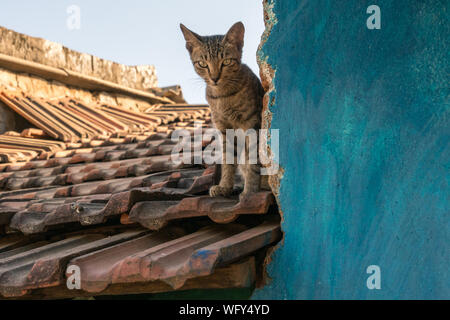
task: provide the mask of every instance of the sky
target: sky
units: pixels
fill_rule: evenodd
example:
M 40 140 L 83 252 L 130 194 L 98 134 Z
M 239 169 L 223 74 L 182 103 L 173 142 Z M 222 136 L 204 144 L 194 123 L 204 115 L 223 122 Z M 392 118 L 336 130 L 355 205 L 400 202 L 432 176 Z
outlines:
M 13 1 L 2 1 L 0 12 L 0 25 L 19 32 L 57 42 L 75 50 L 127 65 L 155 65 L 160 87 L 181 84 L 186 100 L 190 103 L 205 103 L 204 84 L 194 71 L 185 47 L 185 42 L 179 27 L 181 22 L 199 35 L 225 34 L 235 22 L 242 21 L 246 28 L 245 44 L 243 59 L 259 77 L 256 53 L 264 28 L 262 0 L 146 0 L 34 0 L 15 0 Z M 80 9 L 80 28 L 70 29 L 67 23 L 73 13 L 67 10 L 74 5 Z

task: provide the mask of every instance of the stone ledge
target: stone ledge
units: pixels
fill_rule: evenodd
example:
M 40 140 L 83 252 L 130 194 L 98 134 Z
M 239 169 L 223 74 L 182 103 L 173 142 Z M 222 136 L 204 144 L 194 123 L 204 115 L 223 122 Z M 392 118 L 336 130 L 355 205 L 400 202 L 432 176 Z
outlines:
M 129 88 L 141 90 L 148 90 L 158 85 L 155 67 L 150 65 L 132 66 L 123 65 L 118 63 L 102 59 L 95 56 L 75 51 L 68 48 L 60 44 L 43 39 L 29 36 L 16 32 L 0 26 L 0 53 L 18 58 L 52 67 L 65 69 L 85 75 L 90 76 L 112 82 Z

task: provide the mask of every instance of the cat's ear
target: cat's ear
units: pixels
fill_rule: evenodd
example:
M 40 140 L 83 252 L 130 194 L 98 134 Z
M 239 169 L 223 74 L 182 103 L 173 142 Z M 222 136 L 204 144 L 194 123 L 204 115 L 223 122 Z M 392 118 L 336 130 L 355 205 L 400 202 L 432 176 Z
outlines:
M 195 46 L 199 46 L 201 43 L 201 36 L 193 32 L 186 27 L 182 24 L 180 24 L 180 28 L 183 34 L 186 41 L 186 47 L 189 52 L 192 53 L 192 51 Z
M 238 22 L 233 25 L 225 36 L 224 40 L 222 41 L 227 42 L 236 45 L 239 51 L 241 51 L 244 45 L 244 42 L 245 28 L 242 22 Z

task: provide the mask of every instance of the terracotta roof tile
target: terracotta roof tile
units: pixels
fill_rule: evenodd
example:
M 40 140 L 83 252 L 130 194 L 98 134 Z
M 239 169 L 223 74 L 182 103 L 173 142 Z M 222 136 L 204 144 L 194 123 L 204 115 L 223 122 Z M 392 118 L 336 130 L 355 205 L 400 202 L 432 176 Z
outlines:
M 6 297 L 23 296 L 28 290 L 38 288 L 55 286 L 61 283 L 64 264 L 72 258 L 84 254 L 110 246 L 139 236 L 146 233 L 145 229 L 136 231 L 129 231 L 113 236 L 106 236 L 99 234 L 91 234 L 75 236 L 59 241 L 48 244 L 44 242 L 39 246 L 32 248 L 28 248 L 22 252 L 2 258 L 0 258 L 0 294 Z
M 84 234 L 67 235 L 63 238 L 50 238 L 32 242 L 27 242 L 13 237 L 0 240 L 0 295 L 7 298 L 31 297 L 35 294 L 42 295 L 43 291 L 50 292 L 51 298 L 72 297 L 89 294 L 106 294 L 116 285 L 120 284 L 123 292 L 124 287 L 130 286 L 136 290 L 136 285 L 145 286 L 144 292 L 164 291 L 191 287 L 192 279 L 205 279 L 196 287 L 209 287 L 207 283 L 213 283 L 216 288 L 232 286 L 237 287 L 251 286 L 255 280 L 254 260 L 243 259 L 253 252 L 278 241 L 281 235 L 278 223 L 273 222 L 262 224 L 252 228 L 241 225 L 218 225 L 206 227 L 192 232 L 187 232 L 177 227 L 170 227 L 153 234 L 145 229 L 133 229 L 114 231 L 104 229 L 92 230 Z M 72 265 L 81 269 L 81 290 L 67 290 L 66 280 L 71 274 L 64 274 Z M 220 274 L 219 280 L 210 281 L 215 273 Z M 161 290 L 161 281 L 168 286 Z M 220 271 L 228 269 L 228 276 Z
M 150 187 L 138 188 L 130 188 L 119 179 L 112 180 L 116 188 L 119 183 L 119 188 L 113 192 L 101 192 L 110 190 L 110 186 L 98 185 L 98 183 L 83 185 L 77 189 L 68 190 L 64 189 L 58 189 L 51 194 L 47 190 L 43 191 L 46 200 L 36 203 L 28 201 L 28 205 L 25 209 L 15 206 L 4 207 L 5 212 L 17 210 L 10 223 L 11 227 L 27 234 L 43 232 L 50 226 L 60 225 L 62 228 L 66 223 L 79 222 L 84 225 L 100 224 L 110 217 L 128 213 L 136 202 L 147 200 L 164 200 L 171 204 L 175 204 L 172 200 L 179 200 L 186 196 L 190 196 L 195 193 L 206 192 L 213 183 L 213 174 L 207 175 L 202 175 L 203 170 L 181 172 L 177 179 L 172 179 L 173 173 L 166 172 L 148 176 L 147 183 L 151 186 L 155 182 L 166 182 L 154 190 Z M 113 194 L 108 197 L 102 197 L 103 202 L 99 198 L 92 200 L 82 196 L 91 196 L 97 192 L 98 195 Z M 63 193 L 67 197 L 82 197 L 69 201 L 54 197 Z M 39 198 L 41 194 L 36 194 L 34 198 Z M 198 176 L 192 176 L 195 172 Z M 9 202 L 14 204 L 17 202 Z
M 129 216 L 129 221 L 134 222 L 138 222 L 142 225 L 152 230 L 158 230 L 166 226 L 168 222 L 172 220 L 206 216 L 215 222 L 220 223 L 229 223 L 235 220 L 239 215 L 246 214 L 266 214 L 271 206 L 274 202 L 274 198 L 271 192 L 262 192 L 252 195 L 241 202 L 237 199 L 219 198 L 212 198 L 208 196 L 186 198 L 177 203 L 173 203 L 162 201 L 142 201 L 136 204 L 131 210 Z
M 207 106 L 187 105 L 160 105 L 152 107 L 146 112 L 138 112 L 118 107 L 103 104 L 90 106 L 71 98 L 65 98 L 57 100 L 37 98 L 15 92 L 0 91 L 0 101 L 38 128 L 32 128 L 25 130 L 20 134 L 12 133 L 0 136 L 0 162 L 8 162 L 29 161 L 36 158 L 45 159 L 53 157 L 57 152 L 60 156 L 62 150 L 74 148 L 109 146 L 116 144 L 129 143 L 133 140 L 138 141 L 145 141 L 151 132 L 169 133 L 178 128 L 193 128 L 192 121 L 199 119 L 203 122 L 209 118 L 210 112 Z M 37 139 L 39 137 L 46 137 L 60 140 L 60 142 L 56 141 Z M 69 150 L 66 154 L 70 154 Z
M 175 143 L 171 138 L 172 131 L 179 129 L 194 131 L 200 123 L 204 129 L 211 125 L 209 106 L 183 104 L 155 105 L 142 112 L 131 111 L 108 105 L 87 105 L 71 98 L 55 99 L 34 98 L 24 94 L 0 92 L 0 100 L 37 127 L 18 133 L 11 132 L 0 136 L 0 160 L 7 163 L 0 164 L 0 295 L 8 298 L 33 297 L 59 298 L 100 294 L 117 294 L 151 292 L 196 288 L 250 287 L 255 281 L 255 255 L 257 251 L 277 242 L 281 236 L 279 220 L 273 195 L 269 192 L 261 192 L 239 201 L 237 195 L 230 198 L 211 198 L 206 194 L 218 178 L 215 166 L 175 164 L 170 159 Z M 72 291 L 66 288 L 67 267 L 74 264 L 82 268 L 82 291 Z M 255 217 L 249 223 L 242 215 Z M 212 142 L 204 140 L 202 148 Z
M 280 227 L 275 223 L 258 226 L 250 229 L 237 225 L 213 226 L 205 228 L 193 233 L 172 240 L 168 239 L 167 231 L 151 234 L 126 243 L 92 253 L 72 260 L 68 265 L 75 265 L 80 267 L 82 276 L 82 289 L 91 292 L 100 292 L 111 284 L 144 282 L 162 280 L 175 289 L 181 288 L 187 279 L 197 277 L 209 275 L 217 268 L 226 265 L 243 257 L 263 247 L 279 240 L 280 236 Z M 103 269 L 99 266 L 109 266 Z

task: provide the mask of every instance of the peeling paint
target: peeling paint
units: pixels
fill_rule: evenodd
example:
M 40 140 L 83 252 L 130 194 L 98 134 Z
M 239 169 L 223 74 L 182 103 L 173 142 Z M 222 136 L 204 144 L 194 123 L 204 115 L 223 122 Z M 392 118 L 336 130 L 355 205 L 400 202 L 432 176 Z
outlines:
M 266 93 L 263 100 L 262 125 L 262 129 L 270 129 L 272 121 L 272 113 L 271 109 L 275 103 L 275 97 L 276 91 L 274 85 L 273 85 L 276 74 L 276 72 L 268 62 L 268 56 L 264 56 L 264 46 L 274 26 L 276 25 L 277 21 L 276 17 L 273 11 L 273 0 L 264 0 L 264 19 L 266 27 L 265 31 L 262 36 L 262 40 L 257 53 L 258 63 L 260 67 L 260 75 L 264 89 Z M 269 183 L 276 197 L 278 198 L 280 181 L 283 174 L 283 169 L 280 168 L 278 175 L 270 176 L 269 179 Z M 267 141 L 268 143 L 267 147 L 268 155 L 272 155 L 270 144 L 271 142 L 270 131 L 268 131 Z
M 448 162 L 450 151 L 448 142 L 449 108 L 448 68 L 449 62 L 447 35 L 449 31 L 446 14 L 450 3 L 434 0 L 418 2 L 379 0 L 383 21 L 381 30 L 370 30 L 366 28 L 367 4 L 326 0 L 309 1 L 265 0 L 264 4 L 266 29 L 257 55 L 263 84 L 267 93 L 264 99 L 263 124 L 265 128 L 280 129 L 280 176 L 271 178 L 270 184 L 276 196 L 283 219 L 284 241 L 268 253 L 265 263 L 267 270 L 266 278 L 273 279 L 266 286 L 255 291 L 253 299 L 447 299 L 450 295 L 450 275 L 448 271 L 450 233 L 448 227 Z M 382 290 L 369 290 L 366 285 L 367 275 L 366 270 L 369 265 L 379 265 L 382 276 Z
M 268 63 L 269 57 L 264 54 L 264 45 L 269 38 L 270 35 L 273 28 L 278 22 L 273 10 L 274 2 L 271 0 L 263 0 L 264 12 L 264 20 L 266 28 L 261 38 L 261 42 L 257 54 L 257 58 L 260 69 L 260 75 L 263 87 L 266 93 L 263 100 L 262 123 L 262 129 L 271 129 L 272 117 L 272 113 L 271 109 L 275 104 L 275 98 L 276 90 L 274 85 L 274 81 L 276 74 L 276 70 Z M 269 176 L 268 182 L 275 196 L 281 218 L 281 223 L 283 223 L 283 214 L 279 198 L 280 182 L 285 171 L 278 165 L 279 169 L 276 175 Z M 272 256 L 277 249 L 284 244 L 284 232 L 282 229 L 282 240 L 276 245 L 268 249 L 266 256 L 263 263 L 263 276 L 261 281 L 261 285 L 266 285 L 271 281 L 271 277 L 267 269 L 272 260 Z M 268 130 L 267 143 L 267 155 L 273 155 L 270 146 L 271 139 L 270 130 Z

